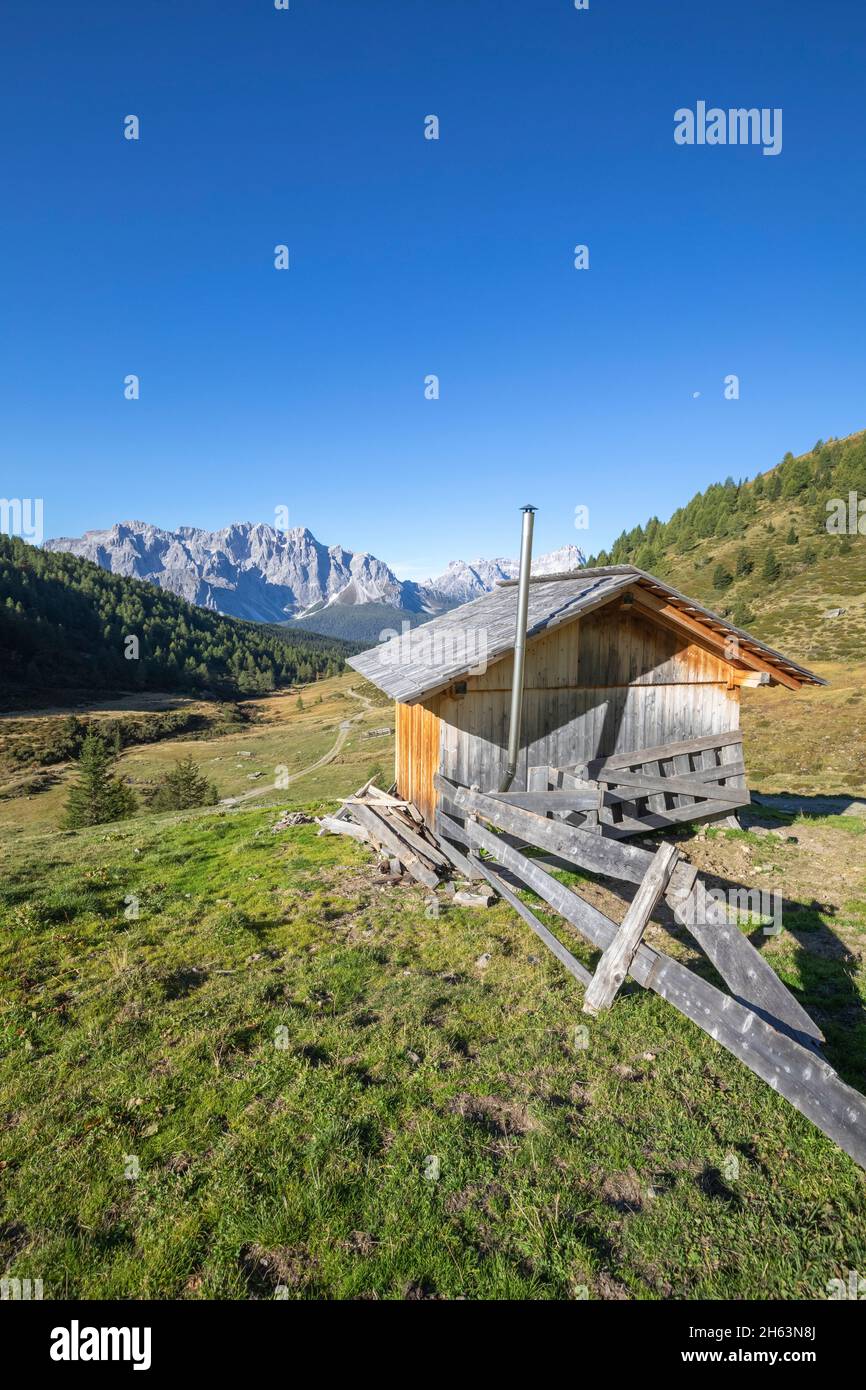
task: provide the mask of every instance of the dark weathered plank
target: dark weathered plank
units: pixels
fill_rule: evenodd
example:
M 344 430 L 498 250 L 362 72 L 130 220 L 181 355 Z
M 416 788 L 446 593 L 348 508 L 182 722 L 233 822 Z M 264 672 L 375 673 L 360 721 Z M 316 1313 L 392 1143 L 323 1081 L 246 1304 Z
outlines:
M 463 875 L 471 880 L 480 880 L 483 876 L 477 866 L 477 862 L 464 855 L 449 841 L 455 837 L 455 832 L 462 832 L 462 828 L 455 822 L 451 822 L 452 829 L 448 828 L 449 818 L 443 814 L 440 809 L 436 812 L 436 835 L 438 845 L 451 862 Z M 460 842 L 468 844 L 468 836 Z
M 652 912 L 666 888 L 679 857 L 677 847 L 664 843 L 659 848 L 612 941 L 605 950 L 586 993 L 583 1006 L 585 1012 L 594 1014 L 609 1007 L 630 969 L 634 956 Z
M 615 840 L 679 826 L 686 822 L 711 816 L 719 813 L 726 814 L 730 813 L 732 803 L 709 799 L 693 805 L 674 807 L 664 812 L 647 812 L 640 820 L 624 814 L 619 823 L 605 827 L 604 833 L 606 837 Z M 742 801 L 736 804 L 746 804 Z
M 768 1083 L 861 1165 L 866 1168 L 866 1098 L 844 1083 L 827 1063 L 735 999 L 725 995 L 678 962 L 642 943 L 635 954 L 630 973 L 639 983 L 659 994 Z M 476 822 L 468 823 L 468 833 L 474 842 L 497 856 L 498 860 L 541 896 L 596 946 L 606 949 L 618 929 L 603 913 L 578 897 L 539 866 L 502 843 L 500 838 Z
M 586 769 L 584 774 L 596 780 L 600 771 L 634 767 L 646 762 L 671 758 L 679 754 L 695 752 L 708 748 L 719 748 L 742 741 L 742 731 L 736 730 L 723 733 L 707 735 L 639 749 L 629 752 L 607 756 L 585 762 L 565 766 L 563 770 L 572 771 Z
M 430 888 L 437 888 L 439 881 L 437 874 L 423 863 L 388 823 L 385 818 L 366 806 L 357 805 L 352 808 L 353 815 L 364 828 L 387 849 L 398 858 L 408 872 L 421 883 Z
M 597 808 L 598 797 L 596 792 L 575 792 L 568 790 L 551 790 L 549 791 L 521 791 L 502 793 L 496 792 L 484 793 L 498 801 L 540 813 L 578 811 Z
M 613 787 L 630 789 L 624 793 L 609 792 L 605 800 L 633 800 L 636 793 L 645 794 L 652 792 L 679 793 L 685 795 L 741 804 L 748 799 L 748 793 L 739 787 L 719 785 L 718 775 L 712 779 L 706 775 L 695 774 L 687 776 L 656 777 L 640 772 L 612 772 L 608 776 L 599 778 L 599 782 L 606 783 Z
M 581 983 L 586 986 L 592 981 L 592 973 L 570 953 L 555 936 L 508 887 L 499 875 L 494 872 L 489 864 L 479 860 L 479 867 L 483 875 L 495 890 L 524 920 L 570 973 Z
M 480 814 L 498 827 L 527 842 L 596 872 L 619 878 L 626 877 L 629 881 L 641 882 L 651 855 L 635 847 L 618 845 L 606 839 L 560 821 L 546 819 L 542 816 L 496 800 L 482 793 L 458 786 L 438 773 L 433 782 L 443 798 L 464 813 Z M 622 866 L 631 862 L 635 865 L 631 874 L 623 874 Z

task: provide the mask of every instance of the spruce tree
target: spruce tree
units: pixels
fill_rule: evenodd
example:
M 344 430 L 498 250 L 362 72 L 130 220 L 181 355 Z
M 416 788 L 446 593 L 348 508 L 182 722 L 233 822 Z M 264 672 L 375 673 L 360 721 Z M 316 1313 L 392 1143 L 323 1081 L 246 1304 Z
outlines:
M 753 568 L 753 561 L 747 549 L 742 548 L 737 552 L 736 561 L 736 576 L 743 577 L 751 573 Z
M 762 573 L 765 580 L 772 582 L 778 579 L 781 573 L 781 567 L 772 549 L 768 550 L 766 554 Z
M 95 730 L 89 730 L 83 740 L 77 766 L 77 779 L 70 788 L 64 812 L 63 824 L 66 829 L 75 829 L 127 818 L 134 812 L 136 805 L 135 795 L 113 772 L 117 756 Z
M 166 773 L 161 782 L 148 799 L 153 810 L 181 810 L 216 804 L 218 797 L 217 787 L 200 773 L 192 755 L 177 761 L 173 769 Z

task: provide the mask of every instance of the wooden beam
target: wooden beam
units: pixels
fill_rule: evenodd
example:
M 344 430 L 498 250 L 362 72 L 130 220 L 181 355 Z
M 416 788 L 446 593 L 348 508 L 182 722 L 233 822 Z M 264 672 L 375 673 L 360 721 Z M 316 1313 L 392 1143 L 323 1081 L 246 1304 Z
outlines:
M 610 805 L 610 800 L 634 800 L 639 796 L 653 792 L 677 793 L 721 801 L 729 801 L 735 804 L 743 804 L 749 802 L 749 793 L 742 788 L 716 785 L 720 778 L 735 775 L 734 765 L 727 773 L 724 769 L 714 769 L 715 777 L 711 783 L 708 776 L 692 778 L 687 775 L 679 775 L 668 777 L 658 777 L 638 772 L 612 772 L 598 780 L 612 787 L 625 787 L 630 789 L 627 793 L 609 792 L 606 796 L 606 803 Z
M 731 636 L 737 643 L 737 655 L 734 659 L 725 655 L 730 639 L 722 640 L 711 628 L 709 619 L 702 620 L 687 613 L 673 603 L 663 600 L 642 587 L 639 594 L 635 593 L 635 608 L 645 607 L 658 620 L 681 629 L 685 628 L 732 665 L 740 662 L 757 670 L 764 671 L 784 685 L 793 690 L 799 689 L 802 682 L 747 648 L 744 642 L 732 632 Z
M 651 915 L 668 884 L 679 857 L 677 847 L 664 843 L 659 848 L 613 939 L 604 952 L 585 995 L 583 1007 L 584 1011 L 593 1015 L 609 1007 L 628 973 L 647 924 Z
M 407 825 L 402 818 L 389 814 L 385 807 L 377 804 L 366 806 L 387 825 L 418 854 L 426 858 L 433 864 L 443 868 L 447 867 L 447 859 L 439 849 Z
M 496 801 L 541 813 L 577 811 L 596 809 L 598 802 L 597 790 L 587 791 L 554 790 L 550 791 L 527 791 L 484 793 Z
M 719 990 L 670 957 L 640 943 L 629 973 L 641 984 L 659 994 L 783 1096 L 860 1165 L 866 1168 L 866 1099 L 842 1081 L 829 1064 L 764 1020 L 759 1014 Z M 617 931 L 616 925 L 530 860 L 501 843 L 501 839 L 476 822 L 469 822 L 469 835 L 476 845 L 487 849 L 597 946 L 605 950 Z
M 669 759 L 681 754 L 694 753 L 708 749 L 721 749 L 732 744 L 742 743 L 743 735 L 741 730 L 733 730 L 722 733 L 699 736 L 692 739 L 677 741 L 598 758 L 582 764 L 569 765 L 562 769 L 573 773 L 576 768 L 585 768 L 588 777 L 597 781 L 600 770 L 627 769 L 648 762 L 663 759 Z
M 437 874 L 421 862 L 408 846 L 388 824 L 384 818 L 366 806 L 356 805 L 353 809 L 353 814 L 359 823 L 363 826 L 393 854 L 397 857 L 409 873 L 428 888 L 435 889 L 439 882 Z
M 499 828 L 527 842 L 596 872 L 622 878 L 621 865 L 633 854 L 632 847 L 619 846 L 604 837 L 591 834 L 581 829 L 496 800 L 486 794 L 456 785 L 437 773 L 433 783 L 442 796 L 465 814 L 474 812 L 489 820 Z M 574 855 L 575 846 L 579 846 L 582 854 Z M 642 871 L 634 882 L 643 877 Z
M 675 768 L 670 777 L 656 770 L 659 760 L 650 760 L 635 769 L 611 769 L 596 780 L 611 784 L 619 782 L 626 784 L 648 778 L 664 778 L 666 783 L 673 778 L 686 781 L 692 785 L 688 794 L 704 794 L 700 791 L 694 792 L 700 786 L 736 776 L 742 778 L 745 774 L 745 766 L 741 759 L 735 758 L 733 762 L 679 770 Z M 681 761 L 687 761 L 689 755 L 683 755 Z M 730 749 L 736 753 L 736 747 L 731 744 Z M 723 753 L 729 750 L 721 749 Z
M 518 913 L 572 976 L 585 986 L 589 985 L 592 979 L 591 972 L 578 961 L 554 935 L 509 888 L 498 874 L 493 871 L 489 864 L 478 860 L 480 871 L 499 895 Z
M 340 808 L 335 814 L 333 818 L 339 821 L 343 821 L 348 819 L 349 813 L 348 809 L 343 803 Z M 372 783 L 372 779 L 368 779 L 368 781 L 355 791 L 354 796 L 357 798 L 363 797 L 365 793 Z M 320 835 L 326 832 L 321 828 L 318 833 Z
M 640 835 L 646 835 L 658 830 L 677 828 L 685 822 L 721 814 L 730 814 L 732 805 L 746 805 L 750 802 L 748 796 L 744 794 L 735 802 L 710 799 L 687 806 L 674 807 L 663 812 L 648 812 L 638 819 L 624 814 L 620 822 L 604 826 L 604 837 L 614 840 Z
M 619 801 L 632 801 L 655 792 L 674 792 L 686 796 L 702 796 L 710 801 L 731 801 L 736 806 L 749 806 L 749 794 L 744 787 L 720 787 L 718 778 L 713 778 L 712 784 L 706 776 L 702 781 L 694 780 L 683 774 L 677 777 L 652 777 L 647 773 L 609 773 L 608 777 L 598 777 L 606 785 L 605 800 L 606 805 Z M 730 774 L 720 771 L 719 776 L 735 776 L 732 768 Z M 613 787 L 626 787 L 628 791 L 614 791 Z
M 347 836 L 363 842 L 369 842 L 370 836 L 365 828 L 347 819 L 342 820 L 336 816 L 323 816 L 316 821 L 320 825 L 319 835 L 327 833 Z

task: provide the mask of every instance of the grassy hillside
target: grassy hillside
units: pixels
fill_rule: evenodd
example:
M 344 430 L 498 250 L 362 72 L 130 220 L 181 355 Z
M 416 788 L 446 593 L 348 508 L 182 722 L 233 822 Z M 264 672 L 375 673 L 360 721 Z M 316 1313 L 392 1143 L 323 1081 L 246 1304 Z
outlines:
M 141 690 L 207 690 L 233 694 L 261 691 L 342 671 L 347 648 L 337 640 L 234 620 L 200 609 L 150 584 L 108 573 L 93 563 L 66 554 L 39 550 L 15 538 L 0 535 L 0 697 L 8 703 L 20 702 L 38 693 L 45 703 L 45 692 Z
M 789 455 L 775 468 L 749 482 L 735 483 L 731 478 L 697 495 L 665 524 L 655 518 L 618 538 L 610 550 L 591 558 L 590 563 L 634 563 L 671 581 L 676 587 L 751 630 L 772 645 L 806 662 L 861 659 L 866 648 L 866 536 L 827 533 L 828 503 L 854 492 L 866 499 L 866 431 L 838 440 L 830 440 L 797 459 Z M 838 607 L 846 611 L 837 617 L 826 616 Z
M 654 995 L 627 986 L 608 1017 L 589 1023 L 588 1047 L 576 1038 L 581 992 L 505 904 L 483 913 L 442 903 L 436 916 L 417 887 L 384 887 L 368 853 L 349 841 L 317 838 L 314 825 L 272 835 L 273 810 L 171 814 L 62 836 L 26 835 L 11 845 L 0 889 L 0 1168 L 0 1270 L 44 1279 L 45 1297 L 216 1298 L 823 1298 L 827 1280 L 866 1267 L 866 1186 L 862 1172 L 781 1098 Z M 792 825 L 799 842 L 722 833 L 683 846 L 720 872 L 780 874 L 793 901 L 781 939 L 754 938 L 827 1029 L 829 1057 L 852 1083 L 864 1086 L 862 826 L 842 821 Z M 687 935 L 671 940 L 654 926 L 649 937 L 691 962 Z M 617 916 L 624 905 L 586 882 L 581 889 Z

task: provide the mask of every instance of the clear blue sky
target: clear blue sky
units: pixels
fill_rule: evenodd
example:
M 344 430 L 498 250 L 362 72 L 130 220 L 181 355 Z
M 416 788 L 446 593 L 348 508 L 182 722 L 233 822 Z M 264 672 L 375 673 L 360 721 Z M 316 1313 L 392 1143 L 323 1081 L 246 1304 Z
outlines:
M 653 512 L 663 517 L 713 479 L 751 474 L 824 438 L 866 426 L 866 177 L 866 11 L 855 0 L 593 1 L 585 12 L 565 0 L 296 0 L 285 13 L 268 0 L 4 1 L 0 38 L 3 203 L 0 496 L 44 497 L 46 536 L 68 535 L 131 518 L 215 528 L 240 519 L 272 521 L 280 504 L 324 541 L 372 551 L 415 578 L 440 569 L 449 558 L 517 553 L 520 503 L 538 504 L 538 550 L 574 541 L 593 551 Z M 679 147 L 673 142 L 674 110 L 697 103 L 783 108 L 783 153 L 767 158 L 758 147 Z M 590 245 L 590 271 L 573 269 L 574 244 Z M 126 374 L 141 375 L 141 400 L 123 400 Z M 590 506 L 591 531 L 573 530 L 574 506 Z M 291 270 L 273 269 L 275 244 L 290 246 Z M 740 376 L 740 400 L 723 400 L 725 374 Z M 123 139 L 125 115 L 141 117 L 140 141 Z M 424 400 L 426 374 L 440 375 L 441 399 Z M 440 141 L 423 139 L 424 116 L 440 118 Z

